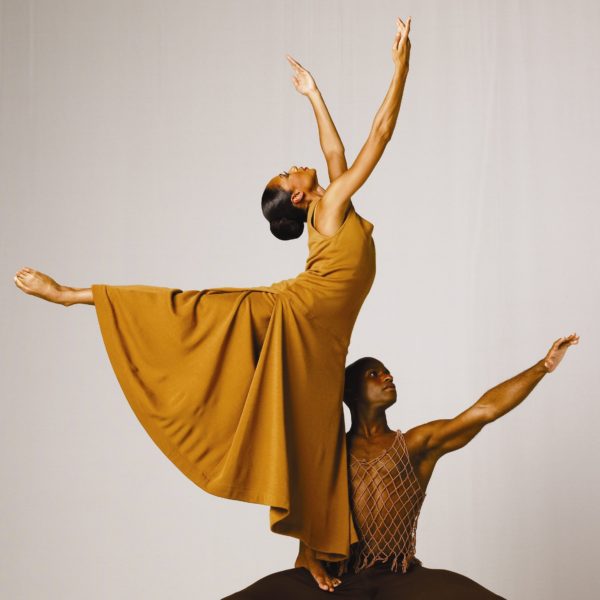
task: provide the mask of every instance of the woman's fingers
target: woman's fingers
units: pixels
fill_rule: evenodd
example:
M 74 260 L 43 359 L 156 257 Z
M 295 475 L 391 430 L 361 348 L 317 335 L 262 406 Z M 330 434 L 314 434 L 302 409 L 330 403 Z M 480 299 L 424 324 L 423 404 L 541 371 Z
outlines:
M 393 45 L 393 50 L 398 50 L 400 46 L 408 36 L 410 31 L 411 17 L 408 17 L 406 24 L 398 17 L 396 22 L 397 30 Z
M 286 57 L 291 66 L 297 71 L 305 71 L 304 67 L 294 59 L 291 56 L 287 55 Z
M 411 21 L 411 17 L 408 17 L 406 25 L 400 21 L 402 24 L 402 39 L 407 38 L 410 32 Z

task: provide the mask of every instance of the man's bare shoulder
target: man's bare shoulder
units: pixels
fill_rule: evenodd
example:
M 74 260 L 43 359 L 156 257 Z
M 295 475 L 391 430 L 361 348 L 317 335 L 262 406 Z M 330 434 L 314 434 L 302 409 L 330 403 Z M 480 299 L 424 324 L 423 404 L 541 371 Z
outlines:
M 429 443 L 431 436 L 441 424 L 445 422 L 445 420 L 435 420 L 414 427 L 408 430 L 404 435 L 404 436 L 410 456 L 416 458 L 421 457 L 427 452 Z

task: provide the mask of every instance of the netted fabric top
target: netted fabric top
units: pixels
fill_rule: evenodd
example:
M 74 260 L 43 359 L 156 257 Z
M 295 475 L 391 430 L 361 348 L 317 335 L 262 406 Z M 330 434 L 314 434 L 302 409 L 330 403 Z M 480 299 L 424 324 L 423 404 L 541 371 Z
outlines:
M 372 459 L 360 459 L 350 454 L 349 464 L 352 512 L 359 539 L 353 547 L 349 566 L 355 573 L 370 567 L 377 563 L 390 561 L 392 571 L 397 571 L 399 564 L 404 574 L 415 555 L 417 521 L 425 495 L 417 479 L 409 459 L 409 454 L 403 435 L 399 429 L 392 445 L 378 456 Z

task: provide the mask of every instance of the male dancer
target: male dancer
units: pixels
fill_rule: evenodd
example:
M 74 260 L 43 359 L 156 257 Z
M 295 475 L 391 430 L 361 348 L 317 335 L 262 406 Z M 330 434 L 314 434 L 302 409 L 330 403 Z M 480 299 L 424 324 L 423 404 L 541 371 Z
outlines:
M 525 371 L 487 391 L 477 402 L 454 418 L 433 421 L 416 427 L 403 434 L 388 427 L 385 411 L 396 402 L 396 390 L 392 375 L 378 359 L 362 358 L 346 368 L 344 401 L 351 410 L 352 424 L 347 436 L 352 513 L 360 541 L 353 546 L 351 558 L 343 564 L 322 564 L 302 544 L 295 568 L 270 575 L 224 600 L 266 600 L 270 599 L 305 600 L 322 598 L 320 590 L 333 591 L 340 597 L 355 600 L 429 599 L 446 600 L 490 600 L 501 598 L 464 576 L 449 571 L 424 568 L 415 556 L 416 525 L 426 488 L 437 462 L 443 455 L 465 446 L 487 425 L 518 406 L 546 374 L 555 370 L 570 346 L 580 342 L 576 333 L 556 340 L 544 358 Z

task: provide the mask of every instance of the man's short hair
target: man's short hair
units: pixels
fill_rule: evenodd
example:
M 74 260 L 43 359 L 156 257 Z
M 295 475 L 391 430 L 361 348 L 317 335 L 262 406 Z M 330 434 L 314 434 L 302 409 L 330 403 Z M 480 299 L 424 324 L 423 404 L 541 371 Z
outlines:
M 364 365 L 377 359 L 370 357 L 363 357 L 348 365 L 345 370 L 345 380 L 343 402 L 352 410 L 355 404 L 357 397 L 361 390 L 361 376 L 364 372 Z

